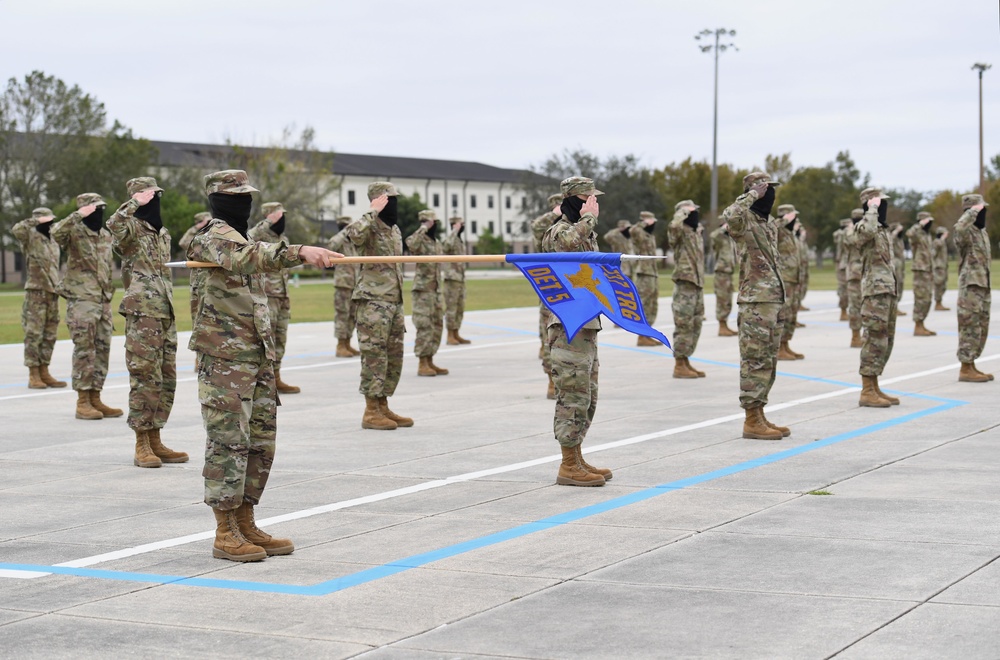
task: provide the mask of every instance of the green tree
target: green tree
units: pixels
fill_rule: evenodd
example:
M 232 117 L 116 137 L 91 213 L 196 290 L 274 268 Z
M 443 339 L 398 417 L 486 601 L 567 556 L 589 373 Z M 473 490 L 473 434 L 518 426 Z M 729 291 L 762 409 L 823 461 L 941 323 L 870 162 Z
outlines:
M 476 244 L 475 251 L 476 254 L 504 254 L 508 251 L 502 237 L 494 235 L 487 227 L 480 235 Z
M 417 192 L 408 197 L 401 195 L 397 197 L 397 210 L 398 218 L 397 223 L 404 240 L 418 229 L 420 224 L 419 219 L 419 212 L 429 208 L 421 199 Z

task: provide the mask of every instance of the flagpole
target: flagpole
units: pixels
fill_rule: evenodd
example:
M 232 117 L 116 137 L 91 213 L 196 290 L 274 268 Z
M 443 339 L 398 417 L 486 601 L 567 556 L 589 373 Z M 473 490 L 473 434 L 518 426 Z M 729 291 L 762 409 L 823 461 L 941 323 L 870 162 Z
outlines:
M 456 262 L 473 263 L 493 263 L 506 262 L 506 255 L 500 254 L 498 255 L 416 255 L 394 256 L 362 256 L 337 258 L 331 259 L 331 266 L 342 264 L 390 263 L 452 263 Z M 178 261 L 165 263 L 166 266 L 176 268 L 215 268 L 220 266 L 216 263 L 197 261 Z M 662 256 L 630 255 L 621 255 L 622 261 L 633 261 L 666 258 Z M 540 257 L 545 258 L 543 253 Z

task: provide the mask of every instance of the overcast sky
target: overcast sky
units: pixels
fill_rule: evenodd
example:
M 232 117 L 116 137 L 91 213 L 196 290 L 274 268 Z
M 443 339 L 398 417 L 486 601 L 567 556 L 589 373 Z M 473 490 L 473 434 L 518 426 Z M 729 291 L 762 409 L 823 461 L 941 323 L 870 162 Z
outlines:
M 38 69 L 78 85 L 104 103 L 109 114 L 145 137 L 161 140 L 217 143 L 229 138 L 245 144 L 268 144 L 289 124 L 314 126 L 320 147 L 343 152 L 477 161 L 522 169 L 564 149 L 581 148 L 603 155 L 635 154 L 651 168 L 687 158 L 712 159 L 712 55 L 700 52 L 693 35 L 705 28 L 735 28 L 738 50 L 721 54 L 719 69 L 719 161 L 746 167 L 762 164 L 765 154 L 790 152 L 794 166 L 821 165 L 846 149 L 876 183 L 890 187 L 970 190 L 978 181 L 978 86 L 972 63 L 992 63 L 983 84 L 986 158 L 1000 153 L 1000 19 L 997 0 L 646 0 L 501 1 L 455 0 L 267 0 L 72 1 L 0 0 L 0 75 L 5 80 Z

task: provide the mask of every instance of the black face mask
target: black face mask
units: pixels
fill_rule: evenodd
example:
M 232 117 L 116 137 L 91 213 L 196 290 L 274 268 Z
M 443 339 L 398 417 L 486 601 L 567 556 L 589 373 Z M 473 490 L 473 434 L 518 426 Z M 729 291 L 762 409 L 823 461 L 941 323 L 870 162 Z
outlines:
M 153 227 L 158 232 L 162 227 L 162 221 L 160 213 L 161 212 L 159 195 L 155 195 L 147 204 L 139 207 L 134 214 L 135 217 L 145 221 Z
M 388 226 L 392 226 L 396 224 L 398 220 L 398 202 L 397 197 L 393 196 L 388 197 L 386 206 L 378 213 L 378 217 Z
M 285 230 L 286 223 L 284 213 L 276 222 L 271 225 L 271 229 L 275 234 L 279 236 L 283 234 Z
M 697 229 L 699 222 L 699 210 L 692 210 L 686 218 L 685 217 L 684 223 L 693 229 Z
M 626 238 L 630 238 L 630 232 L 631 228 L 630 227 L 626 227 L 619 230 L 624 236 Z
M 52 222 L 50 221 L 45 223 L 40 223 L 36 226 L 36 230 L 44 236 L 49 237 L 50 229 L 51 231 Z
M 575 196 L 564 198 L 560 206 L 563 217 L 567 219 L 569 222 L 576 223 L 581 217 L 581 211 L 585 201 Z
M 928 222 L 927 224 L 922 226 L 925 232 L 929 234 L 931 231 L 933 224 L 932 222 Z M 881 207 L 880 210 L 881 212 Z
M 464 224 L 462 225 L 458 225 L 458 229 L 456 230 L 455 230 L 453 225 L 453 231 L 454 231 L 460 236 L 461 236 L 464 230 Z
M 649 224 L 642 223 L 643 228 L 647 233 L 652 234 L 655 230 L 656 222 Z
M 243 237 L 247 239 L 248 224 L 253 202 L 252 196 L 248 193 L 240 194 L 233 194 L 213 193 L 208 196 L 213 217 L 224 221 L 231 227 L 240 233 Z
M 105 207 L 103 206 L 98 206 L 90 215 L 83 218 L 83 223 L 92 231 L 99 232 L 103 224 Z
M 861 220 L 861 218 L 852 218 L 851 221 L 853 225 L 857 225 Z M 865 210 L 867 210 L 867 204 L 864 205 Z
M 755 201 L 751 207 L 751 211 L 764 218 L 769 216 L 775 200 L 776 194 L 774 187 L 769 185 L 763 197 Z
M 785 224 L 786 229 L 791 230 L 789 231 L 794 231 L 794 227 L 796 220 L 793 220 Z
M 888 200 L 882 199 L 880 204 L 878 208 L 878 221 L 881 226 L 887 227 L 887 215 L 889 204 Z M 926 230 L 929 231 L 929 224 Z
M 977 228 L 981 229 L 985 229 L 986 225 L 986 213 L 987 209 L 985 207 L 978 212 L 976 219 L 974 223 Z
M 436 240 L 438 227 L 436 222 L 428 228 L 427 233 L 428 237 L 432 239 L 432 240 Z

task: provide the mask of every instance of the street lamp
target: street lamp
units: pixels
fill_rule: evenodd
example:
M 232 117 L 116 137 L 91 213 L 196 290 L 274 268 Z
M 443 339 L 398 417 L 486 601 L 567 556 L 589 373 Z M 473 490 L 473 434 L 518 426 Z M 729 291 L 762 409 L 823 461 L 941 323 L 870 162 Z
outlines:
M 991 68 L 991 64 L 981 63 L 977 63 L 972 66 L 972 70 L 978 71 L 979 85 L 979 193 L 985 197 L 986 193 L 984 179 L 984 164 L 983 141 L 983 119 L 982 82 L 983 74 L 987 69 Z
M 720 38 L 732 37 L 736 35 L 736 30 L 728 30 L 724 28 L 719 28 L 713 31 L 706 29 L 695 35 L 694 39 L 699 41 L 704 39 L 708 42 L 710 37 L 714 36 L 714 44 L 698 45 L 702 52 L 714 51 L 714 96 L 713 119 L 713 143 L 710 212 L 713 219 L 717 216 L 718 198 L 717 142 L 718 89 L 718 61 L 720 52 L 724 52 L 730 48 L 740 50 L 732 43 L 720 44 Z

